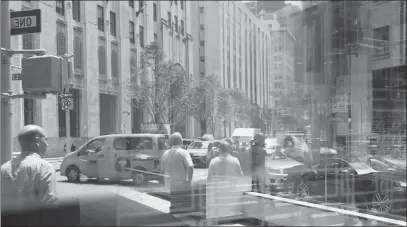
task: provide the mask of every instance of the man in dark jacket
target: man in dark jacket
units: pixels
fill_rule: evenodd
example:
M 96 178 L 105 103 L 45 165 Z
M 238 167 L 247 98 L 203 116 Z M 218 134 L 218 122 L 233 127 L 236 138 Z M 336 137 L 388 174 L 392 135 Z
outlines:
M 257 192 L 264 193 L 265 191 L 265 166 L 266 150 L 264 149 L 265 145 L 265 137 L 262 133 L 257 133 L 254 137 L 254 144 L 253 144 L 251 149 L 252 159 L 252 190 Z

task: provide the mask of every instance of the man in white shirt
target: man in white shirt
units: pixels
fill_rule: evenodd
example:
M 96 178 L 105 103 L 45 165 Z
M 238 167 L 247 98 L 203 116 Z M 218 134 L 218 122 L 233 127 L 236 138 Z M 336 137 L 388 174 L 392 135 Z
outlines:
M 36 125 L 27 125 L 22 128 L 18 135 L 18 140 L 22 150 L 19 156 L 5 163 L 1 167 L 1 175 L 2 179 L 1 190 L 1 199 L 2 215 L 18 213 L 22 213 L 27 211 L 37 213 L 24 220 L 18 220 L 24 222 L 23 226 L 44 224 L 40 211 L 47 206 L 55 205 L 57 201 L 55 171 L 51 164 L 42 158 L 47 150 L 47 137 L 44 129 Z M 2 225 L 5 224 L 2 216 Z M 9 219 L 8 221 L 18 221 Z
M 161 167 L 164 173 L 167 177 L 165 179 L 166 185 L 169 185 L 170 189 L 171 197 L 171 203 L 170 212 L 173 213 L 186 211 L 192 208 L 190 200 L 191 200 L 191 183 L 193 175 L 193 163 L 190 155 L 188 151 L 182 148 L 182 137 L 179 133 L 175 133 L 170 136 L 169 141 L 171 148 L 164 153 L 162 157 Z

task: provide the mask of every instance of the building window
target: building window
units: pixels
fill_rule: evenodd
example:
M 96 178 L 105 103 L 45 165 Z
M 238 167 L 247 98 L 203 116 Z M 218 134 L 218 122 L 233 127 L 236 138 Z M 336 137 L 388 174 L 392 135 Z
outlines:
M 132 8 L 134 8 L 134 0 L 129 0 L 129 6 Z
M 34 104 L 34 100 L 30 99 L 24 99 L 24 125 L 29 125 L 34 124 L 34 112 L 33 108 Z
M 154 42 L 157 42 L 158 38 L 156 33 L 154 33 Z
M 98 59 L 99 73 L 101 74 L 105 74 L 106 72 L 106 57 L 105 48 L 103 46 L 99 46 L 98 51 Z
M 135 29 L 134 22 L 130 21 L 129 22 L 129 35 L 130 43 L 135 44 Z
M 137 69 L 137 57 L 135 52 L 133 51 L 132 51 L 130 59 L 130 71 L 132 76 L 136 75 Z
M 205 41 L 203 40 L 200 41 L 200 46 L 204 46 L 205 45 Z
M 62 32 L 58 32 L 57 37 L 57 55 L 65 55 L 66 53 L 66 37 L 64 33 Z
M 383 27 L 373 29 L 373 36 L 374 42 L 373 57 L 389 56 L 389 46 L 390 30 L 390 26 L 385 26 Z
M 144 30 L 143 26 L 139 26 L 139 37 L 140 47 L 144 47 Z
M 175 26 L 175 32 L 178 32 L 178 17 L 176 16 L 174 16 Z
M 171 13 L 169 12 L 167 12 L 167 23 L 170 28 L 171 26 L 171 22 L 172 18 L 171 17 Z
M 22 36 L 23 42 L 23 49 L 33 49 L 33 38 L 32 34 L 25 34 Z M 31 55 L 23 55 L 23 57 L 27 58 L 33 56 Z
M 176 6 L 177 4 L 177 0 L 175 0 L 174 3 Z
M 78 21 L 76 22 L 80 22 L 80 2 L 78 1 L 72 1 L 72 8 L 73 20 Z
M 104 29 L 104 9 L 103 7 L 98 5 L 97 8 L 98 25 L 98 30 L 102 31 L 103 33 Z
M 185 21 L 181 20 L 181 34 L 184 35 L 184 22 Z
M 200 30 L 204 30 L 205 26 L 206 25 L 202 24 L 200 26 Z
M 184 0 L 181 0 L 180 2 L 180 6 L 183 11 L 184 8 Z
M 199 7 L 199 11 L 200 13 L 204 13 L 204 7 Z
M 64 0 L 57 0 L 56 3 L 56 12 L 61 15 L 64 15 L 65 6 L 64 4 Z
M 112 36 L 116 36 L 116 15 L 115 13 L 111 11 L 110 14 L 110 32 Z
M 144 2 L 145 1 L 139 1 L 139 9 L 143 8 Z
M 82 44 L 80 38 L 76 37 L 74 41 L 74 68 L 77 69 L 82 69 Z
M 157 21 L 157 7 L 156 3 L 153 3 L 153 17 L 154 21 Z
M 111 46 L 111 63 L 112 77 L 114 78 L 118 78 L 119 73 L 118 60 L 118 49 L 116 44 L 112 43 Z

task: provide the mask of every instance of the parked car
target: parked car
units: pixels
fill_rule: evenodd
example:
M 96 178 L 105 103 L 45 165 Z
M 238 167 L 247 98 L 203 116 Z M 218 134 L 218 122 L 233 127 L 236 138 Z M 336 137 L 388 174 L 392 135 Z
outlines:
M 220 141 L 216 141 L 216 140 L 212 141 L 208 140 L 208 141 L 195 140 L 194 142 L 189 145 L 187 149 L 191 157 L 194 164 L 194 166 L 198 167 L 205 168 L 210 161 L 213 157 L 210 157 L 208 153 L 208 148 L 211 143 L 213 144 L 213 148 L 215 153 L 214 157 L 218 156 L 217 155 L 217 151 L 219 147 Z
M 190 144 L 194 142 L 194 140 L 192 139 L 183 139 L 183 148 L 186 149 L 187 149 Z
M 354 197 L 356 205 L 364 207 L 380 213 L 405 213 L 406 209 L 406 178 L 401 176 L 396 175 L 389 171 L 379 171 L 375 170 L 363 162 L 351 163 L 337 157 L 328 157 L 315 166 L 307 172 L 303 173 L 300 177 L 297 177 L 294 190 L 297 195 L 303 197 L 311 195 L 326 196 L 328 200 L 336 202 L 350 202 L 349 198 Z
M 280 151 L 276 150 L 266 157 L 266 164 L 265 162 L 266 170 L 266 185 L 271 193 L 282 192 L 288 192 L 291 190 L 296 178 L 296 176 L 300 176 L 307 171 L 306 167 L 301 163 L 288 157 Z

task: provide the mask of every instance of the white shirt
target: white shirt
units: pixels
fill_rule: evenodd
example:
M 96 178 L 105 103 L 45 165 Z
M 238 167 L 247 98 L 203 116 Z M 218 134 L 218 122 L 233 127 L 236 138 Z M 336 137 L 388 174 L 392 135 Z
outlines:
M 7 209 L 1 209 L 4 211 L 21 211 L 27 209 L 37 209 L 44 205 L 53 204 L 57 201 L 56 186 L 55 171 L 51 164 L 35 153 L 32 153 L 26 156 L 21 155 L 7 162 L 1 166 L 1 175 L 2 179 L 1 190 L 1 207 Z

